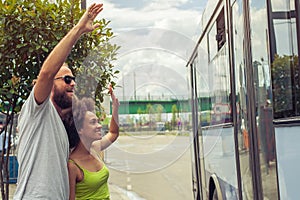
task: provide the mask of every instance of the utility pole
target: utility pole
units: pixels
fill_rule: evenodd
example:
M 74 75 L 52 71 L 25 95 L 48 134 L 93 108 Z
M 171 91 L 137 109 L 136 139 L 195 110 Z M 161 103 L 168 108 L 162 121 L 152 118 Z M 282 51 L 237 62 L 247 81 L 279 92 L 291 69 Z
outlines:
M 123 97 L 123 101 L 125 101 L 125 89 L 124 80 L 124 76 L 122 73 L 122 85 Z
M 136 76 L 135 72 L 133 72 L 134 84 L 134 100 L 136 100 Z
M 85 10 L 86 8 L 86 0 L 81 0 L 81 10 Z

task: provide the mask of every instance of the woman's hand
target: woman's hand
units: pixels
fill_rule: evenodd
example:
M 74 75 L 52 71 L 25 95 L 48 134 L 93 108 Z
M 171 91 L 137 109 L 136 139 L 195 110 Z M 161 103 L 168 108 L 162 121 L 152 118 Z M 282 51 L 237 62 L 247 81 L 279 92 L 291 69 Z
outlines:
M 113 107 L 116 107 L 117 110 L 119 106 L 120 105 L 118 99 L 119 98 L 116 98 L 113 92 L 112 85 L 110 85 L 109 88 L 109 93 L 111 96 Z

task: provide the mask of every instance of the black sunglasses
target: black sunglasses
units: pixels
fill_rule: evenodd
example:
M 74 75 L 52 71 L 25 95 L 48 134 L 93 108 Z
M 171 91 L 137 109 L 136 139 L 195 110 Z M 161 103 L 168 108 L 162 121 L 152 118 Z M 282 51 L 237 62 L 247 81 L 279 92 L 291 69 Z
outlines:
M 67 75 L 66 76 L 58 77 L 53 80 L 62 79 L 63 79 L 66 84 L 69 84 L 73 81 L 71 80 L 75 81 L 75 77 Z

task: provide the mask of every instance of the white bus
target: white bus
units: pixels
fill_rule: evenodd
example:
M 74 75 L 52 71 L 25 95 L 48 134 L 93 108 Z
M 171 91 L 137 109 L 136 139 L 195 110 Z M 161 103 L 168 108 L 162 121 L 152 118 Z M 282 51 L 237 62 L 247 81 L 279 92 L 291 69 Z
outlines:
M 300 178 L 300 139 L 300 68 L 298 58 L 300 47 L 300 0 L 208 0 L 206 9 L 202 15 L 201 26 L 201 34 L 187 65 L 190 74 L 189 79 L 192 103 L 193 129 L 191 137 L 193 146 L 192 150 L 194 199 L 253 199 L 257 200 L 272 199 L 299 199 L 298 177 Z M 226 112 L 216 112 L 216 108 L 211 110 L 211 123 L 204 126 L 201 122 L 201 94 L 208 94 L 212 109 L 214 105 L 227 105 Z M 219 116 L 223 113 L 227 116 Z

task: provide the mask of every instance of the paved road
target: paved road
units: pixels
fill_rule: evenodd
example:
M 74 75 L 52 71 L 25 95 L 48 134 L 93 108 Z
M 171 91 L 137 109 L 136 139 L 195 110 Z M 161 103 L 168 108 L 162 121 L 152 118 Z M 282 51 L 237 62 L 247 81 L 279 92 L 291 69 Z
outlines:
M 105 159 L 110 170 L 110 177 L 109 182 L 114 185 L 117 185 L 126 191 L 131 195 L 134 195 L 129 199 L 136 200 L 187 200 L 193 200 L 192 189 L 192 176 L 191 167 L 190 146 L 189 137 L 187 136 L 157 135 L 150 137 L 124 136 L 120 136 L 117 143 L 110 147 L 105 154 Z
M 177 136 L 171 135 L 167 136 L 163 135 L 145 136 L 139 137 L 141 136 L 120 136 L 115 144 L 108 149 L 105 153 L 105 160 L 110 170 L 110 177 L 109 181 L 111 193 L 111 200 L 193 200 L 191 178 L 192 180 L 191 167 L 190 147 L 189 136 Z M 15 188 L 15 184 L 10 184 L 10 196 L 11 198 Z

